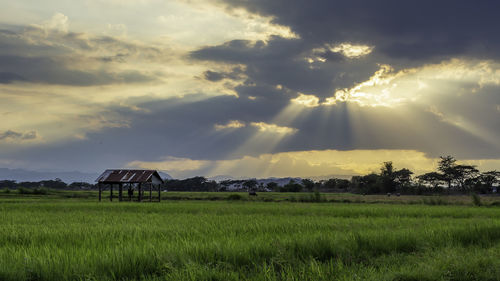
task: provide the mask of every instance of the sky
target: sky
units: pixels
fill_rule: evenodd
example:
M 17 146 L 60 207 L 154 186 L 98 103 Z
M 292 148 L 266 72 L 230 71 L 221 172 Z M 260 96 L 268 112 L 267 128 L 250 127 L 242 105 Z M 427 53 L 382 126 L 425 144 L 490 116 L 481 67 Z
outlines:
M 364 174 L 378 171 L 383 161 L 393 161 L 395 168 L 409 168 L 418 175 L 435 169 L 440 156 L 450 155 L 483 171 L 500 170 L 500 41 L 498 34 L 500 2 L 452 0 L 433 1 L 359 0 L 340 1 L 324 0 L 46 0 L 0 1 L 0 167 L 48 171 L 78 171 L 95 173 L 110 168 L 138 168 L 162 170 L 177 178 L 224 175 L 236 177 L 314 177 Z

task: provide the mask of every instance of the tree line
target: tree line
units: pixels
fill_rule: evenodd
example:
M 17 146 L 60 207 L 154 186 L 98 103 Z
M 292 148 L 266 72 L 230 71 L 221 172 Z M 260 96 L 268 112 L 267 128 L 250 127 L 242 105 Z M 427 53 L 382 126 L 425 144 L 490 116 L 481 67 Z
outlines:
M 310 192 L 314 191 L 329 192 L 348 192 L 362 194 L 384 194 L 389 193 L 412 194 L 434 194 L 438 193 L 457 194 L 465 194 L 469 193 L 488 194 L 495 193 L 500 183 L 500 172 L 495 170 L 485 172 L 481 172 L 473 165 L 458 164 L 456 159 L 451 156 L 441 156 L 438 165 L 437 170 L 414 177 L 411 170 L 406 168 L 396 169 L 391 161 L 382 163 L 379 173 L 372 173 L 361 176 L 353 176 L 350 180 L 337 178 L 331 178 L 326 180 L 314 181 L 310 179 L 290 180 L 287 184 L 281 185 L 272 181 L 265 184 L 255 179 L 239 180 L 226 180 L 218 182 L 202 177 L 195 177 L 181 180 L 177 179 L 167 180 L 161 188 L 171 191 L 207 191 L 218 192 L 234 190 L 238 191 L 259 192 L 271 191 L 280 192 Z M 59 179 L 34 182 L 18 182 L 10 180 L 0 181 L 0 188 L 38 188 L 43 187 L 53 189 L 95 189 L 96 185 L 84 182 L 75 182 L 68 184 Z
M 19 188 L 38 188 L 42 187 L 52 189 L 61 189 L 59 190 L 69 189 L 76 190 L 81 189 L 88 190 L 96 188 L 96 185 L 85 182 L 73 182 L 69 184 L 66 183 L 60 179 L 57 178 L 53 180 L 31 181 L 18 182 L 14 180 L 0 180 L 0 188 L 16 189 Z
M 372 173 L 361 176 L 353 176 L 350 180 L 337 178 L 315 181 L 309 179 L 295 180 L 291 179 L 286 185 L 279 185 L 275 182 L 262 183 L 255 179 L 239 180 L 226 180 L 219 182 L 211 181 L 203 177 L 198 177 L 181 180 L 170 180 L 165 183 L 166 190 L 179 191 L 223 191 L 234 190 L 254 192 L 260 191 L 291 192 L 309 192 L 313 191 L 332 192 L 349 192 L 361 194 L 381 194 L 394 193 L 419 195 L 424 194 L 465 194 L 469 193 L 490 194 L 495 192 L 500 182 L 500 172 L 495 170 L 481 173 L 475 166 L 459 164 L 453 156 L 441 156 L 438 165 L 437 170 L 414 177 L 414 173 L 409 168 L 396 169 L 391 161 L 381 164 L 380 173 Z

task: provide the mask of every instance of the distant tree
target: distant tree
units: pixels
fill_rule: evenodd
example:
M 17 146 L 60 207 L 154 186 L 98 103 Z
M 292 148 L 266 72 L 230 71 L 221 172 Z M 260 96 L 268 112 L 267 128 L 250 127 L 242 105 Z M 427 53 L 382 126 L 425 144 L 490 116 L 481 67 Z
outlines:
M 321 184 L 321 188 L 332 191 L 341 190 L 345 190 L 349 188 L 351 184 L 350 180 L 344 179 L 332 178 L 325 181 L 321 181 L 320 184 Z
M 314 181 L 313 181 L 309 179 L 302 179 L 302 184 L 306 190 L 310 191 L 310 192 L 314 190 L 315 185 Z
M 221 187 L 219 183 L 218 182 L 214 180 L 210 180 L 205 183 L 206 189 L 213 192 L 220 191 Z
M 396 183 L 395 181 L 396 175 L 394 171 L 393 163 L 389 161 L 390 162 L 384 162 L 381 168 L 380 179 L 382 186 L 383 190 L 381 191 L 386 192 L 392 192 L 396 191 Z
M 479 175 L 479 171 L 474 167 L 476 166 L 468 165 L 456 165 L 454 168 L 454 179 L 457 183 L 462 191 L 465 191 L 469 189 L 467 184 L 468 182 L 472 184 L 478 179 L 476 179 Z
M 302 190 L 303 186 L 295 181 L 296 180 L 291 179 L 288 184 L 287 184 L 280 188 L 280 192 L 299 192 Z
M 265 186 L 263 182 L 259 182 L 257 187 L 257 191 L 261 192 L 265 192 L 266 190 Z
M 243 184 L 243 185 L 247 190 L 247 191 L 251 192 L 249 191 L 256 191 L 256 186 L 257 188 L 258 182 L 254 179 L 249 179 L 251 180 L 246 180 Z
M 209 181 L 203 177 L 195 177 L 182 180 L 167 180 L 164 185 L 166 189 L 173 191 L 215 191 L 219 190 L 220 186 L 217 182 L 213 181 Z
M 8 188 L 12 189 L 18 186 L 17 185 L 17 184 L 15 180 L 1 180 L 0 183 L 0 188 Z
M 384 162 L 381 168 L 380 179 L 382 187 L 384 192 L 394 192 L 408 186 L 411 181 L 411 176 L 413 172 L 406 168 L 398 170 L 394 170 L 393 163 L 389 161 L 390 162 Z
M 418 176 L 417 177 L 417 178 L 421 184 L 427 184 L 431 186 L 435 189 L 437 189 L 439 185 L 446 182 L 446 181 L 441 173 L 435 172 L 431 172 Z
M 336 179 L 336 188 L 339 189 L 345 190 L 349 188 L 350 182 L 349 180 L 345 179 Z
M 493 171 L 489 171 L 482 173 L 479 177 L 481 182 L 486 188 L 490 190 L 490 192 L 492 191 L 493 187 L 493 185 L 498 184 L 500 183 L 500 172 L 495 170 Z
M 219 191 L 227 191 L 229 186 L 233 185 L 232 184 L 232 180 L 224 180 L 220 182 L 219 181 L 220 188 L 219 186 Z
M 67 186 L 70 188 L 73 189 L 91 189 L 95 186 L 94 185 L 86 182 L 73 182 Z
M 411 176 L 413 173 L 413 172 L 406 168 L 402 168 L 404 169 L 397 170 L 394 174 L 395 174 L 395 181 L 398 187 L 399 186 L 400 188 L 404 188 L 410 185 L 411 183 Z
M 452 182 L 455 178 L 456 174 L 455 166 L 456 168 L 456 160 L 454 157 L 450 156 L 440 156 L 440 160 L 438 164 L 438 171 L 440 171 L 442 176 L 442 180 L 443 180 L 447 183 L 448 187 L 450 190 L 452 186 Z
M 67 188 L 67 184 L 60 179 L 58 178 L 54 179 L 56 180 L 46 180 L 38 182 L 41 184 L 38 186 L 41 186 L 54 189 L 63 189 Z
M 269 182 L 268 184 L 267 182 L 266 188 L 273 191 L 278 191 L 279 187 L 277 183 L 275 182 Z
M 373 194 L 379 193 L 381 192 L 380 183 L 380 176 L 376 174 L 372 173 L 364 176 L 353 176 L 351 180 L 351 185 L 353 189 L 360 193 Z
M 334 178 L 332 178 L 322 182 L 322 187 L 327 190 L 334 190 L 336 188 L 337 184 L 337 180 Z

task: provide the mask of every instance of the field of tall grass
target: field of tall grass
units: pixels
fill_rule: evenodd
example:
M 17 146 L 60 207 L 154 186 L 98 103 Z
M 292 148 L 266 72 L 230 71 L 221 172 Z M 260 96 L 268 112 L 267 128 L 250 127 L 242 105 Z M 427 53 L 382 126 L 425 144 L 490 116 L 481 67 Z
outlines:
M 164 201 L 160 203 L 114 202 L 92 202 L 76 199 L 60 200 L 16 200 L 3 198 L 0 202 L 0 280 L 500 280 L 500 208 L 495 206 L 484 207 L 436 205 L 367 204 L 330 202 L 324 203 L 230 201 Z

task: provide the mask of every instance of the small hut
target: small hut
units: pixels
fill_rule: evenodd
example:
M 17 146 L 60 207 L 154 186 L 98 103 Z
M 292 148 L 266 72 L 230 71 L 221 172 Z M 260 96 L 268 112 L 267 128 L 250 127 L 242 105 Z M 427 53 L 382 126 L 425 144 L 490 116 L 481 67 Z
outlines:
M 134 190 L 138 190 L 138 201 L 141 202 L 144 196 L 144 190 L 149 188 L 149 201 L 152 201 L 152 193 L 153 189 L 157 189 L 158 193 L 158 201 L 161 201 L 161 186 L 164 182 L 159 173 L 155 170 L 135 170 L 118 169 L 114 170 L 105 170 L 96 180 L 99 190 L 99 201 L 101 201 L 102 191 L 105 188 L 109 187 L 110 191 L 110 201 L 113 201 L 113 187 L 118 186 L 118 200 L 123 202 L 123 189 L 125 186 L 128 190 L 128 197 L 131 202 Z

